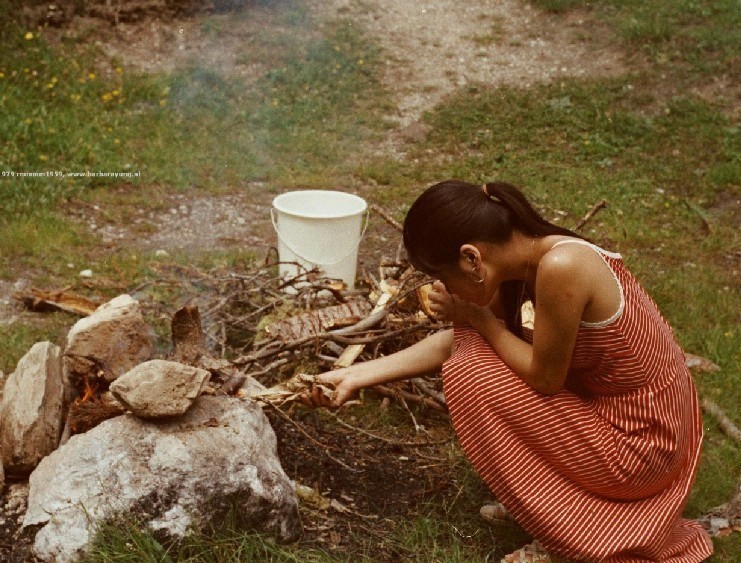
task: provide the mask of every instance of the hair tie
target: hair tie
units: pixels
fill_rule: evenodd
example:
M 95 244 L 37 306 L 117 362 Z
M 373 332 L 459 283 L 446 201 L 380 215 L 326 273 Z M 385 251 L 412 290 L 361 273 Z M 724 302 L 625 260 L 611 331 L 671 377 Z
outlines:
M 488 191 L 488 185 L 483 183 L 482 188 L 482 189 L 486 196 L 491 200 L 498 203 L 503 203 L 499 197 L 495 195 L 490 194 Z

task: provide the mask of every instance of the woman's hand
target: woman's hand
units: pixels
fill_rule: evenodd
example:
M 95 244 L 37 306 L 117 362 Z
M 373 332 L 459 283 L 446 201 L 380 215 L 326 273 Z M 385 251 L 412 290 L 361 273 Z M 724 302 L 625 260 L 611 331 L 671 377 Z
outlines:
M 443 321 L 454 322 L 456 310 L 455 298 L 447 290 L 444 284 L 440 281 L 435 281 L 432 285 L 432 290 L 428 296 L 430 303 L 430 309 L 437 319 Z
M 452 330 L 445 330 L 433 334 L 407 348 L 392 354 L 318 375 L 315 379 L 317 385 L 310 391 L 303 394 L 300 399 L 303 404 L 313 407 L 323 406 L 336 408 L 346 403 L 361 389 L 390 383 L 438 370 L 451 354 L 454 341 Z M 322 391 L 321 386 L 333 390 L 330 397 Z
M 457 324 L 464 324 L 469 325 L 478 330 L 482 323 L 487 323 L 496 319 L 489 306 L 482 306 L 466 301 L 455 295 L 450 294 L 447 290 L 444 284 L 440 281 L 433 282 L 432 291 L 429 295 L 430 305 L 430 309 L 436 317 L 440 320 Z
M 334 390 L 333 397 L 328 397 L 318 386 L 313 388 L 310 392 L 302 394 L 301 402 L 308 406 L 315 407 L 339 407 L 350 399 L 356 393 L 358 389 L 352 382 L 353 377 L 350 377 L 346 369 L 340 369 L 315 376 L 316 382 L 324 386 L 330 387 Z

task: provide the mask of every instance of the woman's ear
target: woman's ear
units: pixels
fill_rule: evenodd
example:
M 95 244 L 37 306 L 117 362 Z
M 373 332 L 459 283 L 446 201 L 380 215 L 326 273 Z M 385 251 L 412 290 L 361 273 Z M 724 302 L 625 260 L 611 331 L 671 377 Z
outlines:
M 459 263 L 462 270 L 469 273 L 481 265 L 481 254 L 479 250 L 475 245 L 469 244 L 465 244 L 461 246 L 459 253 Z

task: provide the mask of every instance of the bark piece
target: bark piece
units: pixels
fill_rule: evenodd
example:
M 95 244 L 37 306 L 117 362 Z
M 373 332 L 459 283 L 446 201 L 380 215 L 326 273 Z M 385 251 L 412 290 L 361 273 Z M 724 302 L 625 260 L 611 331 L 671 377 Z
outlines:
M 29 310 L 42 312 L 53 310 L 61 310 L 85 317 L 91 315 L 101 304 L 83 296 L 66 290 L 48 291 L 32 288 L 26 291 L 14 293 L 13 297 L 18 300 L 22 301 Z
M 285 320 L 273 322 L 265 327 L 265 331 L 268 335 L 285 340 L 291 340 L 300 339 L 315 334 L 319 334 L 333 328 L 353 325 L 366 316 L 370 310 L 370 305 L 364 301 L 351 301 L 340 305 L 332 306 L 305 313 Z
M 206 349 L 205 338 L 201 326 L 201 322 L 200 313 L 198 307 L 189 305 L 178 310 L 174 315 L 171 324 L 172 338 L 174 350 L 171 357 L 172 360 L 192 365 L 195 361 L 206 353 Z
M 276 406 L 280 406 L 289 402 L 298 401 L 303 393 L 310 393 L 313 389 L 317 388 L 331 401 L 334 397 L 335 391 L 326 385 L 316 383 L 316 376 L 305 374 L 297 374 L 290 379 L 267 389 L 263 388 L 255 387 L 248 389 L 243 388 L 243 392 L 241 395 L 257 401 L 268 403 Z M 352 401 L 344 404 L 352 404 Z

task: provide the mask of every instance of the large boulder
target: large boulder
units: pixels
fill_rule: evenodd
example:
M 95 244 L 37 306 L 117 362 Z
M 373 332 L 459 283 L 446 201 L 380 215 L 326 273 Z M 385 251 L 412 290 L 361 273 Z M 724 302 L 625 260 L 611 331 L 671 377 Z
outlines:
M 119 296 L 97 308 L 93 314 L 76 322 L 68 333 L 64 357 L 64 366 L 67 375 L 72 382 L 76 383 L 90 376 L 103 377 L 110 382 L 140 363 L 150 358 L 153 350 L 153 338 L 152 331 L 143 318 L 138 301 L 125 294 Z
M 43 561 L 67 562 L 84 553 L 95 532 L 96 524 L 126 515 L 148 523 L 148 527 L 167 538 L 181 538 L 190 531 L 217 525 L 235 509 L 242 520 L 255 529 L 273 534 L 282 542 L 297 539 L 301 531 L 296 494 L 277 457 L 275 435 L 260 407 L 255 403 L 225 396 L 201 396 L 183 417 L 157 423 L 126 415 L 108 420 L 84 434 L 75 435 L 63 446 L 42 461 L 30 477 L 30 493 L 23 527 L 40 527 L 35 539 L 34 552 Z
M 144 418 L 163 418 L 177 416 L 184 414 L 200 394 L 211 376 L 208 371 L 176 362 L 163 360 L 152 360 L 134 367 L 111 384 L 110 391 L 117 400 L 135 415 Z
M 6 473 L 16 475 L 26 475 L 32 471 L 42 459 L 57 448 L 63 427 L 65 398 L 65 386 L 62 373 L 61 348 L 51 342 L 39 342 L 34 345 L 18 363 L 15 372 L 9 376 L 5 386 L 0 411 L 0 443 L 2 450 L 2 462 Z

